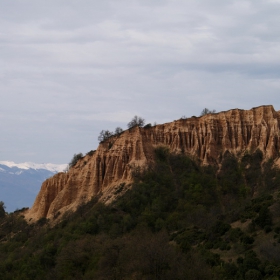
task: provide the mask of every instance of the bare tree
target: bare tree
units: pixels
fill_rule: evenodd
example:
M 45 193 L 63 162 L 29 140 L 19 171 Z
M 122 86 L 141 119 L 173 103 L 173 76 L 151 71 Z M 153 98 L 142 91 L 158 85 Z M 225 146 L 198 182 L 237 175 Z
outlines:
M 102 142 L 108 139 L 115 134 L 112 134 L 114 133 L 109 131 L 109 130 L 102 130 L 100 133 L 99 137 L 98 135 L 98 141 L 101 142 Z
M 217 113 L 216 112 L 215 108 L 214 110 L 209 110 L 208 108 L 204 108 L 201 113 L 200 116 L 202 116 L 213 113 Z
M 120 135 L 123 131 L 124 130 L 120 127 L 117 127 L 115 130 L 115 135 Z
M 131 121 L 127 124 L 128 128 L 132 128 L 136 126 L 143 127 L 145 124 L 145 119 L 142 118 L 136 115 L 135 115 Z

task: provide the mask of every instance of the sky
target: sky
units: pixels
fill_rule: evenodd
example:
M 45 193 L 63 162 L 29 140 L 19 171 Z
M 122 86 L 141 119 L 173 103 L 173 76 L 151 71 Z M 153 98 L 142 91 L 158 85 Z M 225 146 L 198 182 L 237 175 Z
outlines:
M 182 117 L 199 116 L 203 108 L 220 111 L 236 108 L 245 109 L 270 104 L 280 111 L 280 0 L 227 1 L 221 0 L 54 0 L 43 1 L 33 0 L 0 0 L 0 161 L 51 163 L 61 164 L 69 162 L 75 153 L 84 153 L 97 148 L 99 132 L 104 129 L 112 131 L 119 126 L 126 130 L 129 121 L 136 115 L 144 118 L 147 123 L 166 123 Z

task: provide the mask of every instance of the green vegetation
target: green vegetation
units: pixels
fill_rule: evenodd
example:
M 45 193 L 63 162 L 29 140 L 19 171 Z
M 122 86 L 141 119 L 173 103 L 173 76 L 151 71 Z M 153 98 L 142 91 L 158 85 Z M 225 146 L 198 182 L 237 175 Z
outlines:
M 5 212 L 5 206 L 3 201 L 0 201 L 0 218 L 6 217 L 5 216 L 6 213 Z
M 151 125 L 153 124 L 149 123 L 145 125 L 144 128 L 151 128 L 153 126 Z
M 113 136 L 118 136 L 122 134 L 123 130 L 121 127 L 116 127 L 115 132 L 111 132 L 108 130 L 103 130 L 101 131 L 99 136 L 98 137 L 98 141 L 101 143 L 109 139 Z
M 87 155 L 89 156 L 93 156 L 96 151 L 97 150 L 92 150 L 88 152 Z
M 118 136 L 122 134 L 123 130 L 121 127 L 116 127 L 115 132 L 112 132 L 108 130 L 102 130 L 99 135 L 98 137 L 98 141 L 101 143 L 109 139 L 113 136 Z M 127 124 L 128 128 L 132 128 L 136 126 L 142 127 L 145 125 L 145 121 L 144 119 L 140 117 L 135 115 L 129 123 Z M 148 124 L 144 127 L 146 128 L 150 128 L 152 124 Z M 110 148 L 113 144 L 111 141 L 109 144 Z
M 77 162 L 82 158 L 83 158 L 83 154 L 81 153 L 77 153 L 79 154 L 74 154 L 74 155 L 69 164 L 69 168 L 70 168 L 76 165 Z
M 106 206 L 94 200 L 82 206 L 74 213 L 69 213 L 53 228 L 45 218 L 40 219 L 36 224 L 28 225 L 19 212 L 0 216 L 0 279 L 221 279 L 280 279 L 280 224 L 279 213 L 280 207 L 279 170 L 269 161 L 263 164 L 260 150 L 252 154 L 248 153 L 239 161 L 228 152 L 223 156 L 220 167 L 212 166 L 203 166 L 186 156 L 171 154 L 167 148 L 160 147 L 155 150 L 156 162 L 143 172 L 136 169 L 134 173 L 134 183 L 131 189 L 111 205 Z

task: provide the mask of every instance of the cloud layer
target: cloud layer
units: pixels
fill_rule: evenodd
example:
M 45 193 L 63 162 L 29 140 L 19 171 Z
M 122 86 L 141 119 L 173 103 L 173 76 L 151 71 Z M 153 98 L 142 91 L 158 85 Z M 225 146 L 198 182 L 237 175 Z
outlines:
M 280 36 L 279 23 L 280 1 L 229 1 L 137 0 L 103 1 L 51 0 L 44 3 L 32 0 L 24 1 L 17 0 L 0 3 L 0 127 L 1 131 L 0 160 L 48 162 L 61 163 L 69 161 L 74 153 L 86 152 L 97 147 L 97 135 L 103 128 L 112 130 L 117 126 L 124 127 L 136 113 L 150 122 L 167 122 L 185 116 L 199 115 L 202 109 L 206 107 L 219 111 L 238 107 L 246 109 L 265 104 L 271 104 L 279 111 L 280 67 Z

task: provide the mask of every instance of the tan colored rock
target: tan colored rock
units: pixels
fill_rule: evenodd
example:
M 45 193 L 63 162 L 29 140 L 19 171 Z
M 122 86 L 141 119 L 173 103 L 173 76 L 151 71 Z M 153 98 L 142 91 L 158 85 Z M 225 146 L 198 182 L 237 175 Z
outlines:
M 159 145 L 165 145 L 173 152 L 187 154 L 199 158 L 205 164 L 216 162 L 221 155 L 227 150 L 236 155 L 240 155 L 247 150 L 252 152 L 258 148 L 263 152 L 266 158 L 277 158 L 280 146 L 280 111 L 276 112 L 272 106 L 262 106 L 248 110 L 235 109 L 223 112 L 185 119 L 181 119 L 173 122 L 155 126 L 150 128 L 142 128 L 136 127 L 125 131 L 118 137 L 113 137 L 101 144 L 92 156 L 87 155 L 66 173 L 60 173 L 45 181 L 32 207 L 26 214 L 26 219 L 33 221 L 43 217 L 52 218 L 59 213 L 63 213 L 69 210 L 74 211 L 81 204 L 88 201 L 93 197 L 98 195 L 102 201 L 109 202 L 114 199 L 116 190 L 121 183 L 129 184 L 132 180 L 132 170 L 134 166 L 146 166 L 148 162 L 153 161 L 154 155 L 154 148 Z

